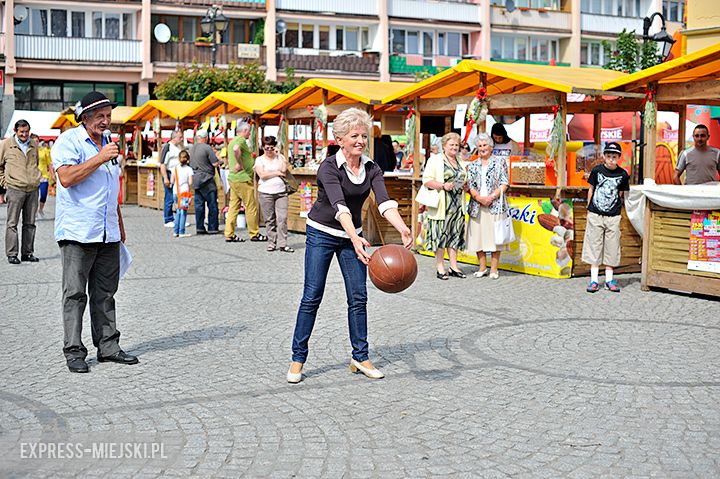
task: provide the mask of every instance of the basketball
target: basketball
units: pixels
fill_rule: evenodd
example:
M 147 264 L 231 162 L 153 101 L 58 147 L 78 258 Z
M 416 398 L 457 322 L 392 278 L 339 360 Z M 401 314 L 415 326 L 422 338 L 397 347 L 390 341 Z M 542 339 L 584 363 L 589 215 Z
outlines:
M 399 245 L 385 245 L 376 250 L 371 256 L 369 263 L 369 275 L 372 282 L 378 289 L 387 293 L 398 293 L 408 288 L 415 281 L 417 274 L 417 263 L 412 254 L 405 248 Z

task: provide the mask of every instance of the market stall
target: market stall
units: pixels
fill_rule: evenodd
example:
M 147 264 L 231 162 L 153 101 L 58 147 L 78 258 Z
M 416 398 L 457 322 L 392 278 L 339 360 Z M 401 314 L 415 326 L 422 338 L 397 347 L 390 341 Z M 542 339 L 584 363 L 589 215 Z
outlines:
M 586 274 L 589 270 L 580 261 L 586 213 L 587 188 L 586 177 L 592 167 L 602 159 L 598 154 L 603 113 L 623 111 L 633 112 L 642 109 L 644 95 L 637 93 L 609 93 L 602 91 L 602 82 L 627 77 L 625 73 L 603 70 L 466 60 L 451 68 L 383 100 L 387 105 L 407 105 L 413 126 L 412 141 L 414 158 L 412 192 L 413 199 L 420 185 L 422 134 L 434 133 L 439 137 L 453 128 L 460 129 L 464 141 L 471 141 L 473 130 L 486 131 L 487 115 L 525 117 L 525 126 L 522 141 L 523 155 L 508 158 L 511 181 L 509 196 L 514 227 L 519 238 L 501 258 L 501 268 L 552 277 L 566 277 Z M 592 114 L 594 119 L 594 140 L 589 146 L 590 155 L 577 153 L 586 145 L 566 142 L 568 117 L 574 114 Z M 623 240 L 623 261 L 619 271 L 640 271 L 640 240 L 625 217 L 622 222 Z M 531 138 L 529 124 L 533 114 L 543 114 L 550 125 L 545 138 Z M 415 237 L 422 237 L 423 218 L 418 204 L 413 201 L 413 230 Z M 635 166 L 633 149 L 630 144 L 623 166 L 630 172 Z M 461 255 L 461 261 L 476 264 L 478 260 L 473 256 Z M 420 253 L 432 255 L 420 246 Z
M 159 158 L 162 145 L 162 129 L 171 131 L 184 126 L 181 120 L 187 112 L 195 106 L 198 102 L 158 100 L 151 100 L 135 110 L 125 121 L 125 129 L 132 129 L 133 142 L 131 146 L 133 158 L 125 162 L 123 176 L 124 180 L 123 197 L 127 199 L 126 203 L 137 197 L 137 205 L 158 209 L 163 209 L 164 190 L 159 165 Z M 155 139 L 155 147 L 150 151 L 146 150 L 143 156 L 143 135 L 148 136 L 151 130 Z
M 643 289 L 657 287 L 720 296 L 720 234 L 717 226 L 720 221 L 720 184 L 696 185 L 656 185 L 654 181 L 658 176 L 656 140 L 657 136 L 652 128 L 647 128 L 645 139 L 644 185 L 632 187 L 627 209 L 634 213 L 634 225 L 643 236 L 642 279 Z M 720 102 L 720 44 L 718 44 L 617 80 L 605 83 L 603 88 L 625 92 L 648 92 L 656 103 L 671 102 L 685 112 L 688 104 L 719 106 Z M 717 124 L 708 124 L 712 145 L 713 131 L 719 133 Z M 684 118 L 681 117 L 680 128 L 684 127 Z
M 381 110 L 397 110 L 397 107 L 383 108 L 382 97 L 399 91 L 406 87 L 407 83 L 333 79 L 313 79 L 307 81 L 272 105 L 267 112 L 278 114 L 280 118 L 278 138 L 285 156 L 290 159 L 288 132 L 291 124 L 311 124 L 314 132 L 312 136 L 310 155 L 303 168 L 293 168 L 292 173 L 300 183 L 300 189 L 289 198 L 289 229 L 293 231 L 304 232 L 307 214 L 317 194 L 316 173 L 322 153 L 327 147 L 331 139 L 331 127 L 332 119 L 347 108 L 355 107 L 364 110 L 373 115 L 376 121 L 384 120 L 377 113 Z M 366 238 L 373 244 L 401 242 L 393 227 L 378 213 L 376 204 L 372 195 L 363 208 L 363 230 Z M 409 224 L 411 199 L 408 184 L 402 177 L 409 177 L 409 173 L 387 173 L 385 177 L 385 182 L 391 197 L 399 202 L 401 214 Z M 368 146 L 369 151 L 373 151 L 372 138 Z M 318 152 L 318 146 L 323 149 Z

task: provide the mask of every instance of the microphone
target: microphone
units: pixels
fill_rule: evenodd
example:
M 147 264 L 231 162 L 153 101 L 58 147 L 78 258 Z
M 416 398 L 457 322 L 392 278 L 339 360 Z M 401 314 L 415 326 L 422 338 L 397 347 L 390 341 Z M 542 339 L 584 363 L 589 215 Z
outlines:
M 105 145 L 112 142 L 111 137 L 111 130 L 107 129 L 103 131 L 103 137 L 105 141 Z M 117 165 L 117 156 L 112 158 L 110 160 L 113 165 Z

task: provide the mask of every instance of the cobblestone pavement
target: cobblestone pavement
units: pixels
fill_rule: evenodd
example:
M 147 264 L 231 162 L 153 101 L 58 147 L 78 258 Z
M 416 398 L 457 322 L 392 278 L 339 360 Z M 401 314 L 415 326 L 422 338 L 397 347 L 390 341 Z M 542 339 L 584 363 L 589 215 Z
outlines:
M 84 332 L 92 373 L 69 374 L 62 353 L 59 250 L 52 240 L 52 218 L 39 220 L 36 251 L 42 262 L 13 266 L 0 260 L 0 477 L 382 477 L 679 477 L 720 477 L 720 317 L 716 301 L 676 294 L 640 291 L 638 274 L 620 276 L 623 293 L 584 293 L 585 279 L 555 280 L 502 272 L 499 281 L 471 278 L 436 281 L 431 258 L 417 256 L 421 272 L 414 286 L 402 294 L 387 295 L 369 286 L 369 328 L 372 359 L 388 376 L 379 382 L 350 374 L 345 296 L 339 269 L 334 263 L 314 334 L 304 382 L 293 386 L 285 382 L 292 330 L 302 286 L 303 235 L 290 237 L 296 254 L 267 253 L 263 243 L 225 244 L 218 235 L 175 239 L 157 211 L 126 206 L 127 244 L 136 258 L 117 295 L 122 348 L 141 357 L 136 367 L 97 362 L 87 323 Z M 163 448 L 161 452 L 120 453 L 129 444 Z M 68 444 L 78 447 L 74 457 L 56 458 Z M 6 207 L 0 207 L 0 230 L 4 232 Z

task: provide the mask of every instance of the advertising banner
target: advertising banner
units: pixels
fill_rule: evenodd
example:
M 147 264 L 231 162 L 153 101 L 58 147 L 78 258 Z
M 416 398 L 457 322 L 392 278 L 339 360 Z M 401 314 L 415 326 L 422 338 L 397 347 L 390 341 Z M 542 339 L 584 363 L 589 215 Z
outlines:
M 554 278 L 567 278 L 571 276 L 574 238 L 573 209 L 571 200 L 559 201 L 544 198 L 520 196 L 507 198 L 517 241 L 510 244 L 507 251 L 503 251 L 500 257 L 500 269 Z M 434 252 L 425 250 L 423 245 L 426 223 L 423 212 L 418 217 L 418 250 L 422 255 L 432 256 Z M 459 251 L 458 260 L 464 263 L 478 264 L 477 255 Z
M 688 270 L 692 270 L 709 272 L 720 273 L 720 211 L 701 211 L 695 210 L 691 217 L 691 222 L 689 242 L 689 253 Z

